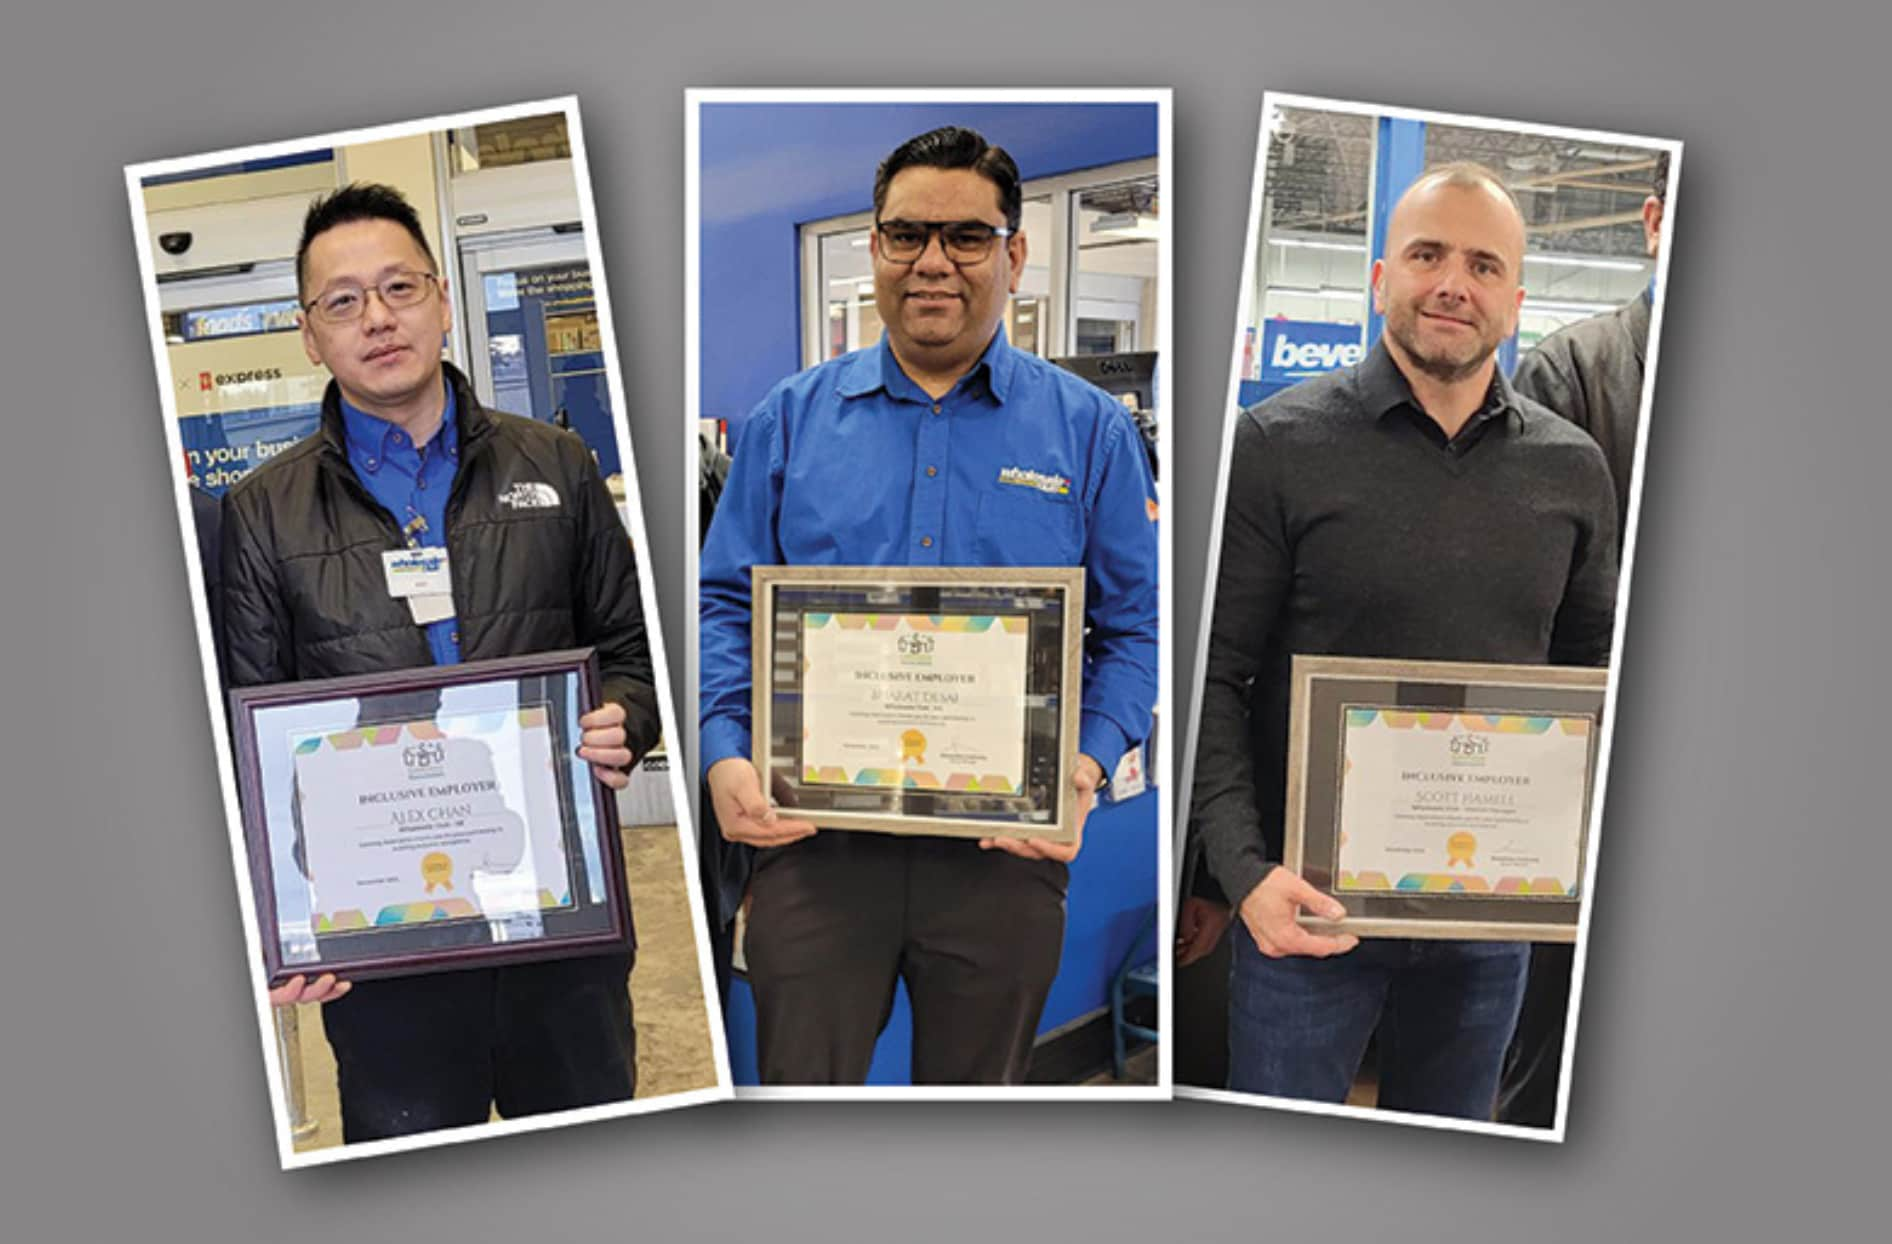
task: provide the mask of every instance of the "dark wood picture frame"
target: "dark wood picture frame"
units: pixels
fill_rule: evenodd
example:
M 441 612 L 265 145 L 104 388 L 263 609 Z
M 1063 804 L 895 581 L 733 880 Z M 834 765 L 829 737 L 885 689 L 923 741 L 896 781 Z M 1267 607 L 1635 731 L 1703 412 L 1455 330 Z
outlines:
M 333 972 L 344 979 L 363 980 L 633 950 L 634 938 L 615 796 L 581 760 L 585 779 L 591 783 L 592 825 L 579 825 L 571 787 L 562 778 L 557 785 L 568 851 L 588 837 L 598 850 L 604 902 L 583 902 L 583 918 L 571 920 L 569 929 L 522 941 L 467 940 L 457 945 L 427 945 L 415 933 L 438 928 L 432 922 L 403 925 L 383 933 L 372 929 L 347 935 L 352 950 L 367 946 L 369 950 L 303 963 L 284 962 L 272 846 L 287 827 L 270 825 L 256 725 L 257 714 L 263 710 L 338 700 L 436 692 L 448 688 L 556 676 L 578 678 L 578 717 L 604 702 L 595 649 L 581 648 L 517 657 L 338 678 L 237 688 L 228 693 L 228 706 L 247 863 L 269 984 L 272 988 L 296 976 Z M 576 748 L 576 720 L 564 721 L 562 708 L 554 716 L 554 738 Z M 587 866 L 570 881 L 574 897 L 593 879 Z M 453 921 L 460 930 L 483 930 L 485 922 Z M 374 951 L 377 940 L 394 948 Z

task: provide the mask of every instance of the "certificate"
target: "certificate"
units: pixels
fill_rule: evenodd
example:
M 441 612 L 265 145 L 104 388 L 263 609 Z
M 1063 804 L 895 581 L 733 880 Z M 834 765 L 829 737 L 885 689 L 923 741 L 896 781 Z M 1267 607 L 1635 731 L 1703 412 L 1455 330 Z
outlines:
M 803 614 L 804 712 L 801 766 L 806 784 L 992 792 L 1016 796 L 1023 788 L 1029 636 L 1026 617 L 977 614 L 952 616 L 821 612 Z
M 1489 714 L 1350 704 L 1343 709 L 1342 783 L 1335 873 L 1339 890 L 1360 893 L 1459 893 L 1567 897 L 1577 893 L 1593 718 L 1587 714 Z
M 308 879 L 316 931 L 335 933 L 446 919 L 473 919 L 569 908 L 572 902 L 554 774 L 548 705 L 539 702 L 505 713 L 449 713 L 332 733 L 314 732 L 293 742 L 299 809 L 307 843 Z
M 261 938 L 271 983 L 330 971 L 355 980 L 631 949 L 631 928 L 614 803 L 576 751 L 579 717 L 600 702 L 595 657 L 588 650 L 245 689 L 230 693 L 241 809 Z
M 1549 941 L 1573 941 L 1580 920 L 1607 674 L 1604 670 L 1296 656 L 1293 663 L 1284 864 L 1348 909 L 1341 922 L 1302 916 L 1309 927 L 1355 935 Z
M 754 760 L 777 804 L 823 828 L 977 837 L 1001 835 L 1069 842 L 1075 835 L 1075 796 L 1072 786 L 1080 690 L 1083 572 L 1076 568 L 758 567 L 754 568 Z

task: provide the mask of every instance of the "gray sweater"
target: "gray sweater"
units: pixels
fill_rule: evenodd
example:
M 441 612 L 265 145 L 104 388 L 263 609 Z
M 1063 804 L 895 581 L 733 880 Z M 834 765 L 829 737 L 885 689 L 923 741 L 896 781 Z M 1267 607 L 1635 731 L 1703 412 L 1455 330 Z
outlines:
M 1609 468 L 1592 438 L 1513 390 L 1497 373 L 1485 405 L 1451 441 L 1421 409 L 1383 343 L 1359 365 L 1296 385 L 1242 414 L 1236 424 L 1197 745 L 1190 827 L 1210 872 L 1230 902 L 1237 905 L 1281 859 L 1290 665 L 1294 654 L 1516 663 L 1606 665 L 1610 651 L 1617 570 L 1616 503 Z

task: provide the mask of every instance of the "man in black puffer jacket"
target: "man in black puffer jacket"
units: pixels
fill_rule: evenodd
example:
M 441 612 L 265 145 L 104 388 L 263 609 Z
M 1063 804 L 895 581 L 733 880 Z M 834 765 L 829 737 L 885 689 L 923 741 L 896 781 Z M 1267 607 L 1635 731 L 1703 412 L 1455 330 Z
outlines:
M 626 785 L 628 767 L 654 744 L 661 730 L 632 549 L 589 450 L 578 437 L 548 425 L 483 409 L 464 376 L 441 360 L 441 341 L 452 322 L 447 290 L 413 208 L 390 187 L 357 184 L 315 201 L 305 220 L 297 262 L 304 348 L 332 373 L 318 431 L 245 477 L 225 498 L 221 557 L 231 686 L 325 678 L 589 646 L 597 648 L 605 703 L 581 719 L 583 757 L 613 789 Z M 484 1122 L 495 1104 L 508 1117 L 629 1099 L 635 1087 L 635 1035 L 628 992 L 629 955 L 596 956 L 339 985 L 329 977 L 272 991 L 275 1002 L 325 1001 L 324 1027 L 337 1059 L 345 1141 L 349 1143 Z M 392 595 L 382 554 L 418 546 L 448 551 L 452 591 L 435 596 Z

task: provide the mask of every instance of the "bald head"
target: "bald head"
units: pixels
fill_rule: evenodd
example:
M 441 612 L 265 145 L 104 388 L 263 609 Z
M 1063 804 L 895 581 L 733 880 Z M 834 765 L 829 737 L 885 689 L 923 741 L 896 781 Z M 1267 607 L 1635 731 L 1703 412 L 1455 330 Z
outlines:
M 1442 164 L 1421 175 L 1400 198 L 1390 215 L 1384 257 L 1373 265 L 1374 307 L 1385 317 L 1388 346 L 1403 369 L 1414 368 L 1446 384 L 1487 376 L 1497 345 L 1514 332 L 1523 296 L 1521 277 L 1525 245 L 1524 223 L 1515 198 L 1494 172 L 1474 163 Z
M 1459 161 L 1433 167 L 1420 175 L 1401 196 L 1389 217 L 1388 248 L 1389 254 L 1404 223 L 1410 230 L 1412 213 L 1425 205 L 1436 201 L 1446 192 L 1461 192 L 1466 196 L 1484 196 L 1498 215 L 1487 222 L 1494 227 L 1492 241 L 1508 257 L 1513 268 L 1520 271 L 1525 247 L 1525 228 L 1519 200 L 1495 171 L 1475 162 Z

